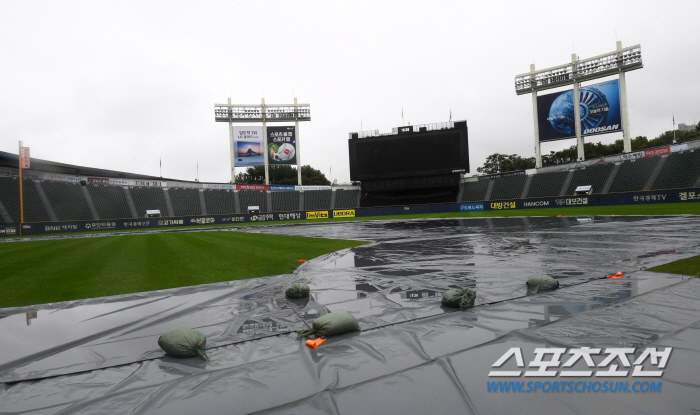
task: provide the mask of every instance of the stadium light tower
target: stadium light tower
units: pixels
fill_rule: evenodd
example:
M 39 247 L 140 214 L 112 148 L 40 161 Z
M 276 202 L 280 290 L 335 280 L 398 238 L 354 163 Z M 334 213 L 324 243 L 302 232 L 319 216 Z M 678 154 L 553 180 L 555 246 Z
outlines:
M 296 147 L 295 151 L 298 175 L 298 184 L 302 185 L 299 136 L 299 121 L 311 121 L 310 104 L 297 104 L 297 98 L 294 98 L 294 104 L 266 104 L 263 97 L 260 105 L 232 104 L 230 97 L 227 104 L 215 104 L 215 122 L 229 122 L 231 169 L 231 182 L 235 184 L 235 165 L 233 123 L 254 123 L 261 122 L 263 126 L 263 143 L 265 184 L 269 185 L 267 122 L 295 122 L 295 131 Z
M 616 51 L 581 60 L 573 53 L 571 63 L 536 71 L 534 64 L 530 65 L 530 72 L 515 76 L 515 89 L 517 95 L 532 94 L 536 157 L 536 167 L 542 167 L 540 144 L 540 126 L 538 122 L 537 92 L 564 86 L 573 85 L 573 108 L 581 108 L 585 106 L 579 101 L 581 92 L 579 90 L 581 82 L 614 75 L 619 75 L 619 93 L 620 113 L 623 135 L 624 153 L 631 152 L 630 132 L 628 115 L 625 72 L 642 68 L 643 64 L 640 45 L 623 48 L 619 40 Z M 575 132 L 578 149 L 578 160 L 584 160 L 583 138 L 581 132 L 581 110 L 573 111 Z

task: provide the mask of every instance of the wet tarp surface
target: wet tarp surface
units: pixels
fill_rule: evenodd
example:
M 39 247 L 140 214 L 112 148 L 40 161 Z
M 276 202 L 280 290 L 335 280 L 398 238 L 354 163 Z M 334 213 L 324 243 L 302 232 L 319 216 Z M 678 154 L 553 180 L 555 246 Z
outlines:
M 357 222 L 247 229 L 251 231 L 321 237 L 361 239 L 376 242 L 307 262 L 294 274 L 156 292 L 0 311 L 0 351 L 0 413 L 249 413 L 259 411 L 287 413 L 501 413 L 505 412 L 596 413 L 683 413 L 699 409 L 700 280 L 640 271 L 646 268 L 700 253 L 700 220 L 692 217 L 617 217 L 613 218 L 525 218 Z M 520 347 L 528 357 L 536 347 L 675 347 L 664 374 L 662 392 L 647 394 L 553 394 L 499 393 L 486 391 L 492 364 L 510 347 Z M 332 337 L 316 349 L 307 348 L 291 331 L 305 327 L 297 313 L 308 322 L 336 308 L 348 310 L 358 319 L 363 332 Z M 157 346 L 157 336 L 175 327 L 190 327 L 206 334 L 210 360 L 167 358 Z M 452 287 L 472 287 L 477 293 L 476 307 L 462 312 L 440 306 L 441 292 Z M 525 280 L 546 273 L 559 280 L 562 289 L 526 296 Z M 311 298 L 287 302 L 282 289 L 298 279 L 311 286 Z M 599 279 L 619 271 L 627 275 L 621 279 Z

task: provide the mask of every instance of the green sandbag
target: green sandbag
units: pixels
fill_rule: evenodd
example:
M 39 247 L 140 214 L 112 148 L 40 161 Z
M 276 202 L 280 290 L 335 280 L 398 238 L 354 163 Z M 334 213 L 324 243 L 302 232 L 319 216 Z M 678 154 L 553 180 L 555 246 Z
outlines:
M 297 333 L 297 339 L 309 336 L 313 334 L 323 337 L 337 335 L 354 331 L 360 331 L 360 327 L 356 319 L 347 311 L 340 309 L 324 315 L 314 320 L 312 324 L 313 328 L 298 330 Z
M 442 304 L 449 307 L 458 307 L 462 310 L 473 306 L 476 296 L 476 292 L 469 288 L 459 289 L 454 289 L 454 288 L 446 291 L 443 295 Z
M 541 275 L 530 278 L 526 283 L 528 294 L 534 294 L 540 291 L 546 291 L 553 290 L 559 287 L 559 282 L 555 279 L 548 275 Z
M 304 298 L 309 296 L 310 287 L 307 284 L 297 282 L 292 284 L 285 292 L 286 298 Z
M 184 328 L 178 328 L 161 335 L 158 341 L 159 346 L 169 355 L 176 357 L 191 357 L 198 356 L 207 362 L 209 359 L 205 352 L 206 338 L 201 332 L 192 329 Z

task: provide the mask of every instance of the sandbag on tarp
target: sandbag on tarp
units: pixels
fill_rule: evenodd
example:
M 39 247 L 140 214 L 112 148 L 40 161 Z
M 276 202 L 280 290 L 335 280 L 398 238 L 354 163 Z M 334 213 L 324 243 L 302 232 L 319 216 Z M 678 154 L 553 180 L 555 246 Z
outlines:
M 207 362 L 209 359 L 205 352 L 206 338 L 201 332 L 192 329 L 184 328 L 178 328 L 161 335 L 158 341 L 159 346 L 169 355 L 176 357 L 191 357 L 198 356 Z
M 307 284 L 297 282 L 292 284 L 285 292 L 286 298 L 301 298 L 308 297 L 310 289 Z
M 473 306 L 476 296 L 476 292 L 469 288 L 459 289 L 453 289 L 455 288 L 447 290 L 444 294 L 443 292 L 442 304 L 449 307 L 458 307 L 462 310 Z
M 297 338 L 306 337 L 314 334 L 318 336 L 332 336 L 354 331 L 360 331 L 360 327 L 356 319 L 347 311 L 339 309 L 318 318 L 313 321 L 312 328 L 297 330 Z
M 540 291 L 546 291 L 553 290 L 559 287 L 559 282 L 555 279 L 548 275 L 541 275 L 530 278 L 526 283 L 528 294 L 534 294 Z

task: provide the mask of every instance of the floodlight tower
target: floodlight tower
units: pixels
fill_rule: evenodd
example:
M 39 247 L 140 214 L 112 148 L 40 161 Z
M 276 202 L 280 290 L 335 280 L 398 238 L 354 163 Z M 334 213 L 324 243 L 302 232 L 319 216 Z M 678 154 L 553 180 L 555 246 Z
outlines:
M 266 104 L 263 97 L 260 105 L 239 104 L 232 104 L 230 97 L 227 104 L 215 104 L 215 122 L 229 122 L 231 169 L 231 182 L 235 184 L 235 169 L 233 123 L 250 123 L 261 122 L 263 126 L 263 135 L 265 184 L 269 186 L 267 122 L 295 122 L 296 154 L 298 177 L 298 184 L 302 185 L 301 174 L 299 127 L 299 121 L 311 121 L 310 104 L 297 104 L 297 98 L 294 98 L 294 104 Z
M 624 153 L 631 152 L 630 132 L 628 114 L 625 72 L 642 68 L 643 64 L 640 45 L 623 48 L 620 40 L 618 41 L 616 51 L 581 60 L 573 53 L 571 63 L 537 71 L 534 64 L 530 65 L 530 72 L 515 76 L 515 89 L 517 95 L 532 93 L 536 162 L 536 168 L 542 167 L 538 119 L 537 94 L 540 91 L 564 86 L 573 85 L 574 109 L 579 108 L 579 88 L 581 82 L 618 74 L 619 78 L 619 90 L 620 112 L 623 133 Z M 580 111 L 574 110 L 575 133 L 578 149 L 578 158 L 581 162 L 584 158 L 583 139 L 581 133 L 581 122 Z

